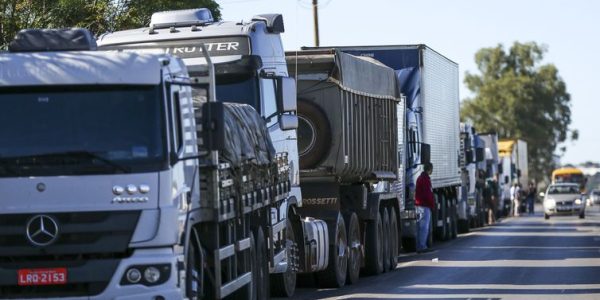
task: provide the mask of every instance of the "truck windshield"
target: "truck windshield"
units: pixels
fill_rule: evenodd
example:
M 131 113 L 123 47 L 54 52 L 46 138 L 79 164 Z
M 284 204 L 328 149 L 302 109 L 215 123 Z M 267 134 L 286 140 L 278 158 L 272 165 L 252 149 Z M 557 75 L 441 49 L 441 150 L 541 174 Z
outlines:
M 253 107 L 260 113 L 261 111 L 259 95 L 259 89 L 258 78 L 252 74 L 246 74 L 242 76 L 238 75 L 232 75 L 218 76 L 216 79 L 216 96 L 218 101 L 239 103 L 251 105 Z M 200 76 L 192 72 L 189 76 Z
M 158 86 L 115 87 L 95 87 L 48 87 L 6 88 L 0 89 L 0 177 L 45 176 L 142 172 L 150 172 L 162 169 L 166 163 L 164 136 L 164 124 L 161 101 L 162 97 Z
M 579 192 L 579 188 L 575 185 L 566 185 L 562 186 L 558 185 L 553 185 L 555 186 L 551 186 L 548 190 L 548 194 L 578 194 Z

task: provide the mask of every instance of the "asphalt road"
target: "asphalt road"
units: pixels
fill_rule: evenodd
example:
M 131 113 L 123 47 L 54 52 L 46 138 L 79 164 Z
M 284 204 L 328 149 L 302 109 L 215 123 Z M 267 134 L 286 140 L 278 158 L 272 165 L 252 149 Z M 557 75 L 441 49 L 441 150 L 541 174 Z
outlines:
M 377 276 L 361 278 L 358 284 L 337 289 L 300 288 L 293 299 L 600 299 L 600 206 L 588 207 L 586 218 L 582 220 L 575 216 L 555 217 L 545 221 L 538 206 L 536 215 L 505 219 L 499 223 L 460 236 L 456 240 L 435 245 L 436 251 L 425 254 L 405 254 L 401 256 L 399 265 L 395 271 Z

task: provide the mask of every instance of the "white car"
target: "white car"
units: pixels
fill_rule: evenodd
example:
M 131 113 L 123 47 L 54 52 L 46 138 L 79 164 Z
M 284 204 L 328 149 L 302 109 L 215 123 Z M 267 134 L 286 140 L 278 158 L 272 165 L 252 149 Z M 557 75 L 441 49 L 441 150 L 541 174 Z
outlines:
M 541 193 L 544 198 L 543 202 L 544 214 L 545 219 L 549 219 L 553 215 L 578 215 L 581 219 L 585 218 L 585 210 L 586 204 L 580 191 L 578 184 L 566 183 L 558 183 L 556 184 L 551 184 L 548 188 L 545 194 Z
M 591 200 L 592 204 L 600 204 L 600 190 L 596 189 L 590 192 L 590 196 L 589 197 Z

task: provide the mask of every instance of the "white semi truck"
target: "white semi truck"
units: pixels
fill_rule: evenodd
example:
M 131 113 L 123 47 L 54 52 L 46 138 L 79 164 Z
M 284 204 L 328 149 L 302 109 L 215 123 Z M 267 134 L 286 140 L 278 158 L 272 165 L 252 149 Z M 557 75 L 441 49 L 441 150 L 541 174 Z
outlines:
M 527 188 L 529 183 L 528 170 L 528 165 L 527 144 L 524 140 L 517 139 L 509 140 L 507 139 L 498 141 L 498 147 L 500 163 L 499 173 L 503 191 L 509 190 L 512 185 L 516 183 L 520 184 L 523 190 Z M 510 203 L 510 195 L 505 195 L 503 201 L 499 204 L 499 208 L 506 216 L 510 210 L 512 203 Z
M 0 188 L 3 197 L 0 215 L 0 298 L 143 299 L 221 298 L 233 295 L 244 298 L 267 297 L 269 267 L 285 260 L 287 245 L 282 237 L 286 213 L 280 213 L 290 188 L 286 153 L 276 153 L 262 119 L 250 105 L 216 102 L 213 66 L 206 50 L 203 55 L 204 65 L 196 69 L 192 79 L 179 58 L 164 54 L 144 54 L 94 51 L 97 44 L 88 30 L 69 30 L 26 30 L 19 33 L 9 47 L 9 53 L 0 54 Z M 197 43 L 198 49 L 206 49 L 206 44 Z
M 460 128 L 461 142 L 460 161 L 462 181 L 462 185 L 460 191 L 460 195 L 457 207 L 458 229 L 460 233 L 468 232 L 470 228 L 481 227 L 485 222 L 485 205 L 483 197 L 483 182 L 482 171 L 480 162 L 484 161 L 485 157 L 485 142 L 481 139 L 472 125 L 468 123 L 461 123 Z
M 214 21 L 208 9 L 197 9 L 161 12 L 153 14 L 149 27 L 105 34 L 99 37 L 98 44 L 101 49 L 126 52 L 156 52 L 172 54 L 182 58 L 192 76 L 206 67 L 207 62 L 199 45 L 205 44 L 215 64 L 216 83 L 215 88 L 218 101 L 234 101 L 247 104 L 255 108 L 265 121 L 276 151 L 287 154 L 291 191 L 279 208 L 277 220 L 283 220 L 290 215 L 286 222 L 270 225 L 269 230 L 277 231 L 284 230 L 285 236 L 278 240 L 275 235 L 267 241 L 268 252 L 273 252 L 272 245 L 287 243 L 290 251 L 276 254 L 264 259 L 271 275 L 271 288 L 268 281 L 259 283 L 259 290 L 267 293 L 271 289 L 275 295 L 293 295 L 296 283 L 296 272 L 324 270 L 327 266 L 327 253 L 323 250 L 328 243 L 328 228 L 325 221 L 312 218 L 299 218 L 295 213 L 296 208 L 302 207 L 296 129 L 298 122 L 296 114 L 296 92 L 294 79 L 289 78 L 280 34 L 284 32 L 283 18 L 280 14 L 257 15 L 247 22 L 226 22 Z

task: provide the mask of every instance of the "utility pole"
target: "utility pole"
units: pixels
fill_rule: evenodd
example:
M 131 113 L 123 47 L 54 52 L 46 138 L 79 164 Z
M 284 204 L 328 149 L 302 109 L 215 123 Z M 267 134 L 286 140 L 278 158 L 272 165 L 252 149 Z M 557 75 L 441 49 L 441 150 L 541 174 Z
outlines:
M 319 34 L 318 15 L 318 0 L 313 0 L 312 2 L 313 8 L 314 28 L 314 34 L 315 46 L 318 47 L 319 47 L 320 43 L 319 38 Z

